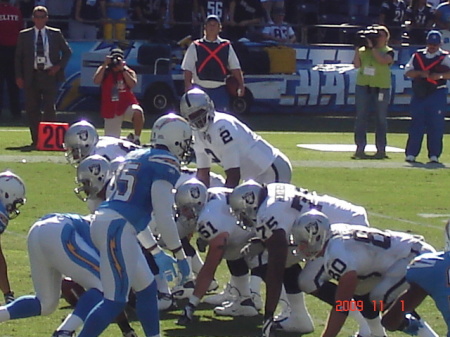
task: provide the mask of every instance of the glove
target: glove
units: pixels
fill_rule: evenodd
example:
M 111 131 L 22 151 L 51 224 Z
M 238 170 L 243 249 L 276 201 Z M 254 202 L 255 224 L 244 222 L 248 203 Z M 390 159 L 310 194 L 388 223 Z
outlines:
M 265 248 L 265 246 L 262 240 L 258 238 L 254 237 L 256 238 L 251 238 L 245 246 L 240 250 L 240 254 L 245 257 L 250 258 L 252 258 L 263 252 Z
M 5 292 L 4 297 L 5 303 L 8 304 L 14 301 L 15 300 L 14 293 L 15 292 L 10 291 L 6 293 Z
M 406 326 L 403 330 L 403 332 L 412 336 L 417 336 L 420 328 L 423 328 L 423 325 L 421 321 L 412 315 L 410 314 L 406 314 L 405 316 Z
M 153 256 L 158 267 L 161 275 L 164 275 L 169 282 L 173 281 L 175 274 L 176 276 L 176 271 L 174 265 L 177 261 L 172 257 L 164 252 L 165 251 L 161 251 Z
M 193 315 L 195 310 L 195 306 L 193 304 L 189 303 L 188 303 L 184 309 L 183 314 L 178 320 L 177 323 L 177 325 L 181 325 L 185 326 L 191 323 L 193 319 Z
M 200 237 L 198 237 L 196 241 L 197 249 L 198 247 L 199 252 L 206 252 L 206 247 L 208 246 L 208 242 Z
M 265 318 L 263 324 L 262 328 L 262 332 L 261 337 L 270 337 L 271 329 L 273 322 L 273 317 L 268 317 L 270 318 Z
M 181 279 L 179 283 L 180 284 L 185 284 L 189 279 L 191 270 L 188 262 L 186 258 L 179 260 L 178 258 L 176 261 L 178 268 L 179 272 L 181 275 Z

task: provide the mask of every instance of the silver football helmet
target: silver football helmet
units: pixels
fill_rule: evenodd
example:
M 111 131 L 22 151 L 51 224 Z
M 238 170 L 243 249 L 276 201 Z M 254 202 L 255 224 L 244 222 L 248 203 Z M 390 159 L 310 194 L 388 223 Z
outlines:
M 185 119 L 173 113 L 169 113 L 158 118 L 154 123 L 152 128 L 151 145 L 162 145 L 168 148 L 171 153 L 179 158 L 182 163 L 188 160 L 191 150 L 192 136 L 192 131 Z
M 214 119 L 215 110 L 214 103 L 206 93 L 200 89 L 195 88 L 186 92 L 182 97 L 180 103 L 180 111 L 182 116 L 186 119 L 193 130 L 204 132 L 208 129 L 210 122 Z
M 256 223 L 256 217 L 259 207 L 266 197 L 265 188 L 260 184 L 253 180 L 249 180 L 234 188 L 233 192 L 230 194 L 229 201 L 230 206 L 233 213 L 240 222 L 241 227 L 253 227 Z
M 90 123 L 86 121 L 82 120 L 82 121 L 72 124 L 66 132 L 64 138 L 64 143 L 63 145 L 66 151 L 65 155 L 67 160 L 72 164 L 75 165 L 79 164 L 82 160 L 89 156 L 99 139 L 98 134 L 94 126 Z
M 111 178 L 110 162 L 107 159 L 100 155 L 92 155 L 81 161 L 77 168 L 76 182 L 79 186 L 74 189 L 74 192 L 81 201 L 87 201 L 91 197 L 95 197 L 105 186 Z
M 188 218 L 192 218 L 196 221 L 205 204 L 207 200 L 207 187 L 199 180 L 195 178 L 191 178 L 180 185 L 177 189 L 174 198 L 176 207 L 178 211 L 181 216 L 186 215 L 186 213 L 190 213 L 189 214 Z
M 26 203 L 26 199 L 25 194 L 26 192 L 24 183 L 20 177 L 13 173 L 9 171 L 4 172 L 0 173 L 0 201 L 5 208 L 8 214 L 9 219 L 12 219 L 18 216 L 20 213 L 19 207 Z
M 331 236 L 331 230 L 330 223 L 327 216 L 318 210 L 313 209 L 304 213 L 297 218 L 294 223 L 291 232 L 291 236 L 293 243 L 299 246 L 299 250 L 308 258 L 313 258 L 321 252 L 325 244 Z

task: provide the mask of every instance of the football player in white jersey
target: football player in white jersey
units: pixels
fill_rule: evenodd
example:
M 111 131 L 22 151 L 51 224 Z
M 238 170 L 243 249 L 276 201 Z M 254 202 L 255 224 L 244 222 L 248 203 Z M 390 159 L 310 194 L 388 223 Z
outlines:
M 292 225 L 299 215 L 311 209 L 319 209 L 328 214 L 332 222 L 344 222 L 368 226 L 367 214 L 364 208 L 330 196 L 322 195 L 302 189 L 290 184 L 276 183 L 267 184 L 264 188 L 261 184 L 251 180 L 236 187 L 230 196 L 230 205 L 234 213 L 245 226 L 255 227 L 256 235 L 264 242 L 269 254 L 269 261 L 266 272 L 266 298 L 263 331 L 263 336 L 269 336 L 274 319 L 273 315 L 278 303 L 283 282 L 283 278 L 288 300 L 291 307 L 291 316 L 279 321 L 274 327 L 287 331 L 306 333 L 314 331 L 313 324 L 304 303 L 304 297 L 296 280 L 301 271 L 301 267 L 297 264 L 285 268 L 288 248 Z M 322 298 L 320 294 L 315 295 Z
M 316 278 L 321 282 L 333 279 L 338 281 L 335 301 L 322 336 L 327 337 L 338 336 L 349 312 L 355 310 L 361 311 L 365 317 L 372 318 L 379 316 L 379 312 L 384 310 L 390 306 L 398 296 L 408 288 L 405 277 L 407 265 L 418 255 L 429 252 L 435 252 L 434 248 L 425 242 L 423 237 L 404 233 L 387 230 L 382 231 L 374 228 L 337 223 L 332 225 L 325 214 L 314 210 L 304 213 L 298 217 L 292 227 L 292 238 L 299 251 L 312 259 L 319 255 L 324 257 L 324 267 Z M 371 331 L 373 336 L 381 337 L 387 335 L 382 327 L 377 331 Z
M 228 202 L 228 198 L 232 190 L 224 187 L 207 188 L 202 182 L 194 178 L 180 185 L 175 194 L 175 202 L 179 213 L 188 221 L 193 224 L 200 237 L 208 242 L 208 250 L 205 263 L 197 276 L 193 293 L 189 298 L 189 302 L 185 308 L 183 314 L 178 321 L 179 326 L 189 324 L 192 320 L 195 309 L 208 290 L 210 284 L 214 278 L 216 270 L 222 259 L 226 260 L 235 286 L 240 296 L 236 305 L 231 304 L 223 307 L 216 307 L 214 311 L 217 315 L 236 316 L 254 316 L 258 314 L 252 299 L 249 283 L 249 268 L 247 263 L 241 255 L 240 251 L 255 234 L 236 225 L 237 219 L 231 214 Z
M 0 235 L 4 232 L 9 224 L 9 220 L 16 218 L 20 213 L 19 207 L 26 203 L 25 190 L 25 184 L 19 176 L 9 171 L 0 172 Z M 10 286 L 7 270 L 7 263 L 0 244 L 0 289 L 3 293 L 6 304 L 14 301 L 14 294 Z
M 209 178 L 211 163 L 217 163 L 225 170 L 226 176 L 225 186 L 233 188 L 239 184 L 240 180 L 246 180 L 253 179 L 262 183 L 275 182 L 291 182 L 292 169 L 289 159 L 276 148 L 271 145 L 254 132 L 246 125 L 233 116 L 228 114 L 215 111 L 214 104 L 208 95 L 200 89 L 194 88 L 185 93 L 181 99 L 180 107 L 181 115 L 187 119 L 193 131 L 194 139 L 194 148 L 198 172 L 196 177 L 209 188 Z
M 89 122 L 82 120 L 71 125 L 64 135 L 64 147 L 66 151 L 65 155 L 68 162 L 75 166 L 79 164 L 82 160 L 91 155 L 98 154 L 106 158 L 107 160 L 112 161 L 118 157 L 123 157 L 128 153 L 141 147 L 129 141 L 113 137 L 103 136 L 100 138 L 94 126 Z

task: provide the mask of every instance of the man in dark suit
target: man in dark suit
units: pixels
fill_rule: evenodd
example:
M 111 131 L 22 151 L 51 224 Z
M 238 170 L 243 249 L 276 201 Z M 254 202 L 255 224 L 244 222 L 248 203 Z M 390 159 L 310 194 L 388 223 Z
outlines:
M 53 121 L 56 119 L 55 104 L 55 100 L 58 88 L 58 84 L 64 80 L 64 69 L 70 58 L 72 52 L 67 42 L 59 29 L 46 26 L 48 18 L 48 12 L 46 7 L 42 6 L 36 6 L 33 10 L 32 19 L 34 23 L 34 27 L 22 30 L 19 35 L 15 57 L 15 64 L 16 82 L 19 87 L 24 89 L 25 99 L 25 108 L 28 118 L 32 141 L 31 148 L 33 148 L 37 145 L 38 137 L 38 130 L 39 122 L 44 121 Z M 43 110 L 43 116 L 41 113 L 41 105 Z

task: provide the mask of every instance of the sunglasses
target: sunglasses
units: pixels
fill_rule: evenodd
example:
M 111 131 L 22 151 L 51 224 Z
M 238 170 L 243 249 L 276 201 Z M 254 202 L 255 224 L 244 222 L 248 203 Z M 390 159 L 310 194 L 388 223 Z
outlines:
M 40 19 L 48 18 L 47 17 L 47 15 L 34 15 L 33 18 Z

